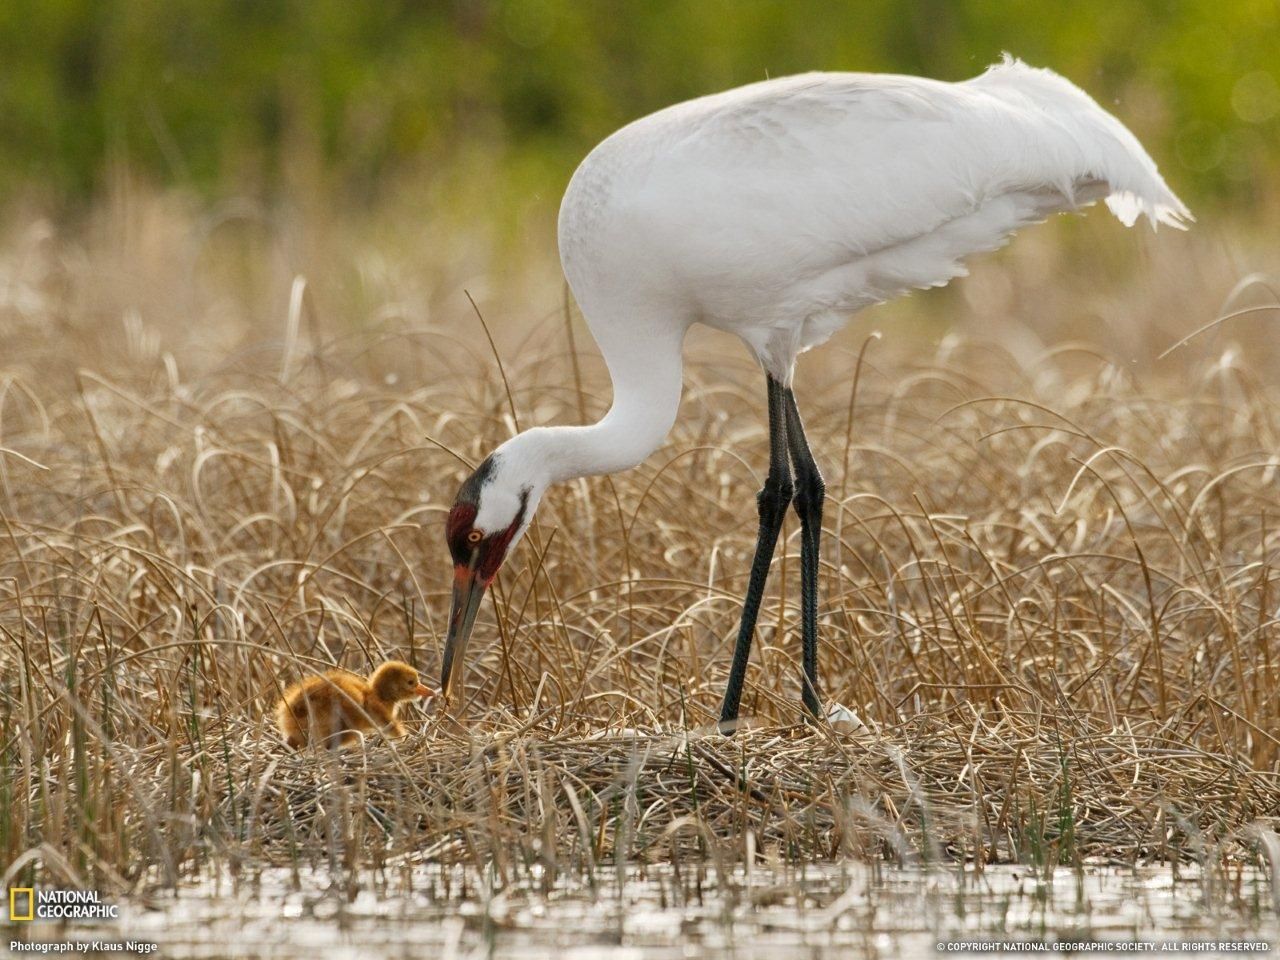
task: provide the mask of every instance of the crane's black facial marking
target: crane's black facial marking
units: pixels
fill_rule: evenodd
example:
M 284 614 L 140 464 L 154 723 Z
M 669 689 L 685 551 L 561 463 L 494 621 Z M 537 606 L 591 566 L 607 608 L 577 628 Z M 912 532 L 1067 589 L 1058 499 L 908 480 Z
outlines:
M 480 465 L 461 485 L 446 522 L 446 540 L 455 566 L 468 566 L 479 542 L 471 537 L 473 526 L 477 513 L 483 488 L 492 476 L 495 466 L 495 459 L 491 454 Z
M 455 499 L 455 503 L 469 503 L 475 506 L 479 505 L 482 488 L 490 479 L 496 466 L 496 456 L 491 453 L 462 484 Z
M 496 464 L 495 456 L 490 455 L 461 486 L 446 522 L 446 539 L 457 571 L 473 569 L 485 585 L 493 579 L 517 533 L 522 529 L 527 512 L 531 488 L 521 490 L 519 508 L 513 522 L 504 529 L 486 532 L 476 530 L 474 525 L 483 492 L 493 475 Z

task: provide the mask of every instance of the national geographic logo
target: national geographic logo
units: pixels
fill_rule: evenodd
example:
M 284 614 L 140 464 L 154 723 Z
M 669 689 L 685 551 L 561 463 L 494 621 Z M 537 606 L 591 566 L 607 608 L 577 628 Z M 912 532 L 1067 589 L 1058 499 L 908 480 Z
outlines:
M 29 921 L 34 919 L 35 907 L 35 888 L 24 888 L 10 887 L 9 892 L 9 920 L 14 921 Z
M 118 905 L 103 902 L 99 893 L 92 890 L 41 889 L 30 887 L 10 887 L 9 892 L 9 919 L 13 922 L 40 920 L 112 920 L 120 918 Z

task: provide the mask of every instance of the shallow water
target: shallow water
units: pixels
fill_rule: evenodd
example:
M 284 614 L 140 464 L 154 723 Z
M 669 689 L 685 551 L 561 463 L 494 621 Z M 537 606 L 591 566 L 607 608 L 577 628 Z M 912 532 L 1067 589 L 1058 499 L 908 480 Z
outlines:
M 966 940 L 1014 944 L 1033 955 L 1044 942 L 1116 941 L 1121 955 L 1150 950 L 1169 955 L 1171 942 L 1200 957 L 1263 954 L 1279 936 L 1269 880 L 1257 870 L 1208 875 L 1172 867 L 1058 869 L 1049 881 L 1022 867 L 877 869 L 850 864 L 735 871 L 720 883 L 709 866 L 599 872 L 594 881 L 551 884 L 534 872 L 531 882 L 494 892 L 489 884 L 429 867 L 403 868 L 339 892 L 318 874 L 300 876 L 297 887 L 287 869 L 265 869 L 246 881 L 187 886 L 178 893 L 121 901 L 119 921 L 76 926 L 37 922 L 6 928 L 5 945 L 19 929 L 30 940 L 78 944 L 97 940 L 157 942 L 156 956 L 180 958 L 252 957 L 257 958 L 466 957 L 649 960 L 694 956 L 747 958 L 920 957 L 958 951 L 980 956 L 991 949 L 958 949 Z M 1218 949 L 1220 941 L 1261 941 L 1243 950 Z M 1080 952 L 1109 955 L 1091 945 Z

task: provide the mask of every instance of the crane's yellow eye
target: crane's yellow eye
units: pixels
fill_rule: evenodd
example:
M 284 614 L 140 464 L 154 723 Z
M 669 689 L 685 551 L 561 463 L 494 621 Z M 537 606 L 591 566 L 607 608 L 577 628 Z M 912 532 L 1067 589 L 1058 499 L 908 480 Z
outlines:
M 472 529 L 466 536 L 467 542 L 473 545 L 478 544 L 483 539 L 483 535 L 480 531 Z

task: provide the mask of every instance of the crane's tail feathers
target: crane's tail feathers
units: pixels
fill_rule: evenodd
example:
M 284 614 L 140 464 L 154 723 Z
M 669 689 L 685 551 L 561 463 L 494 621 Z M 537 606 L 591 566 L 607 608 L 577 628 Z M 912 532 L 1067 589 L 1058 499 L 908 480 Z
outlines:
M 1154 227 L 1161 223 L 1183 230 L 1194 219 L 1187 207 L 1167 186 L 1154 162 L 1131 131 L 1074 84 L 1051 70 L 1032 67 L 1006 54 L 1003 59 L 973 81 L 993 96 L 1006 101 L 1035 105 L 1043 118 L 1045 141 L 1058 147 L 1047 155 L 1057 176 L 1070 169 L 1074 180 L 1106 184 L 1105 197 L 1108 208 L 1125 226 L 1132 226 L 1140 216 L 1145 216 Z
M 1116 191 L 1106 198 L 1106 203 L 1111 212 L 1126 226 L 1132 226 L 1141 215 L 1145 215 L 1154 228 L 1161 223 L 1180 230 L 1185 230 L 1190 222 L 1194 222 L 1194 217 L 1186 206 L 1166 188 L 1164 198 L 1154 200 L 1127 190 Z

